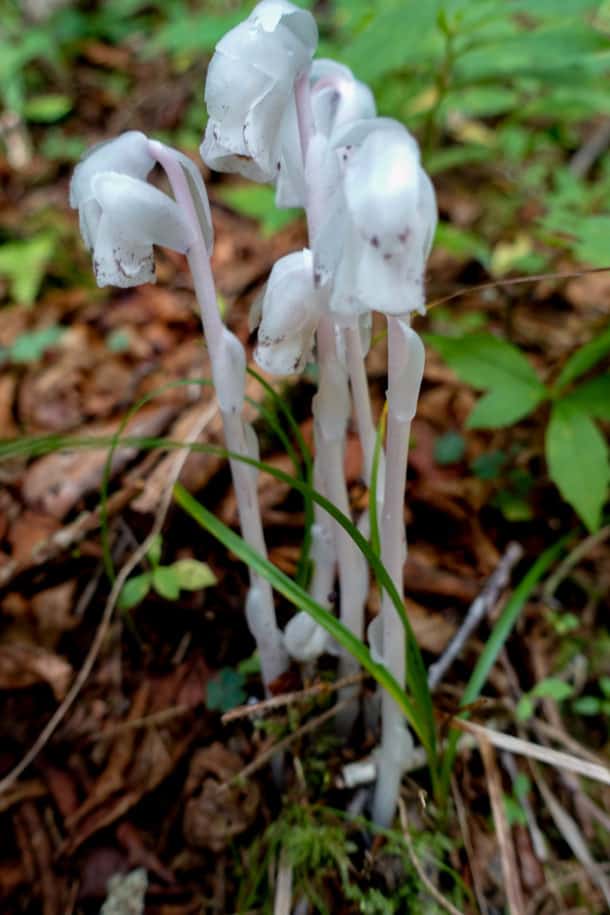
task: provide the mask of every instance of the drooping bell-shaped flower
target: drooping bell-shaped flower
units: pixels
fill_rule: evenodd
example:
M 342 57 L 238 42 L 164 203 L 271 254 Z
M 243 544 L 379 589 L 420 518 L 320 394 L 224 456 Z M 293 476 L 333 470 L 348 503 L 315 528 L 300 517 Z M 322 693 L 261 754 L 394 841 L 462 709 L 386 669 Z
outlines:
M 276 182 L 276 204 L 281 207 L 306 206 L 306 176 L 312 190 L 325 200 L 325 211 L 332 210 L 340 174 L 338 154 L 333 145 L 334 133 L 355 119 L 365 119 L 374 117 L 376 113 L 374 97 L 370 89 L 356 78 L 348 67 L 328 59 L 317 59 L 312 63 L 309 73 L 309 80 L 312 134 L 309 139 L 306 171 L 304 167 L 295 111 L 293 120 L 285 119 L 281 134 L 284 156 Z
M 336 134 L 334 141 L 342 162 L 341 199 L 321 228 L 314 242 L 315 272 L 322 282 L 333 281 L 329 308 L 338 318 L 376 310 L 391 314 L 402 314 L 424 310 L 423 280 L 426 261 L 432 242 L 436 225 L 436 206 L 433 186 L 421 165 L 417 143 L 402 125 L 384 118 L 352 122 Z
M 227 33 L 217 45 L 209 65 L 205 91 L 205 97 L 209 118 L 201 150 L 202 158 L 210 168 L 220 171 L 238 173 L 258 182 L 274 182 L 282 168 L 283 154 L 282 135 L 291 134 L 296 124 L 293 89 L 297 76 L 308 68 L 316 48 L 318 36 L 315 20 L 310 13 L 285 0 L 262 0 L 246 20 Z
M 321 314 L 322 304 L 320 294 L 314 285 L 312 253 L 307 249 L 284 256 L 276 262 L 271 272 L 261 303 L 261 318 L 254 358 L 260 367 L 273 374 L 282 375 L 300 373 L 311 358 L 315 332 Z
M 192 230 L 175 200 L 144 181 L 156 162 L 150 152 L 148 140 L 144 134 L 132 130 L 111 141 L 98 145 L 77 165 L 70 185 L 70 204 L 79 210 L 81 233 L 86 246 L 92 252 L 95 275 L 99 286 L 113 285 L 125 288 L 155 281 L 153 245 L 162 245 L 183 253 L 188 250 L 192 242 Z

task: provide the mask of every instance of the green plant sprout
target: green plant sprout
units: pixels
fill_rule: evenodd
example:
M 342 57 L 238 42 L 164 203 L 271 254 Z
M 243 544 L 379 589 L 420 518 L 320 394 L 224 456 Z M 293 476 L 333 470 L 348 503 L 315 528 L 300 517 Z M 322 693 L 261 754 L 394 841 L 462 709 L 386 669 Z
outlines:
M 166 600 L 177 601 L 181 591 L 198 591 L 215 585 L 218 581 L 208 564 L 192 558 L 179 559 L 168 565 L 161 564 L 162 544 L 162 537 L 159 533 L 151 543 L 147 552 L 147 558 L 151 566 L 150 570 L 131 577 L 125 582 L 118 601 L 119 609 L 130 610 L 142 602 L 151 590 Z

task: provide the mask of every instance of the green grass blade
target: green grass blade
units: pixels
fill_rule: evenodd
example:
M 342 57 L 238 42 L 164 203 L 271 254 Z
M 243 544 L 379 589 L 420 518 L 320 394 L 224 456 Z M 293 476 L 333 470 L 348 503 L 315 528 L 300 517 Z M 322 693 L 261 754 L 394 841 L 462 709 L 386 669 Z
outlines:
M 216 454 L 243 462 L 273 476 L 303 494 L 307 494 L 347 532 L 368 561 L 380 588 L 384 588 L 388 593 L 405 629 L 409 662 L 407 666 L 407 684 L 413 697 L 418 718 L 417 731 L 431 761 L 436 757 L 436 728 L 432 701 L 423 659 L 401 598 L 389 574 L 367 541 L 350 519 L 337 509 L 335 505 L 308 484 L 269 464 L 231 452 L 218 446 L 194 443 L 188 446 L 192 451 Z M 161 437 L 126 437 L 119 440 L 115 437 L 72 438 L 67 436 L 50 436 L 31 440 L 26 444 L 37 453 L 53 444 L 52 450 L 80 447 L 87 448 L 97 448 L 126 446 L 146 450 L 161 449 L 168 450 L 185 448 L 185 443 Z M 11 453 L 11 443 L 0 444 L 0 457 Z M 22 446 L 20 453 L 28 453 Z
M 180 484 L 176 484 L 174 490 L 176 501 L 192 518 L 255 572 L 263 577 L 298 609 L 306 612 L 318 623 L 323 626 L 336 641 L 356 658 L 361 665 L 395 700 L 421 739 L 418 717 L 409 698 L 385 666 L 374 661 L 367 647 L 356 637 L 334 616 L 319 604 L 300 586 L 244 541 L 242 537 L 228 527 L 202 505 Z

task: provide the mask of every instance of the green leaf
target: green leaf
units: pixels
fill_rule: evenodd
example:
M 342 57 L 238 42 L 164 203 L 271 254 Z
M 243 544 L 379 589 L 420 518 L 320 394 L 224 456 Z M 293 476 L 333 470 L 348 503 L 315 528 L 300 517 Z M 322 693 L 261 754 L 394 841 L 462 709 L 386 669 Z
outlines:
M 151 577 L 150 573 L 146 572 L 128 579 L 125 583 L 121 591 L 118 601 L 118 605 L 119 609 L 126 610 L 132 609 L 144 599 L 150 590 L 151 581 Z
M 426 339 L 440 354 L 461 379 L 477 388 L 489 389 L 489 393 L 476 404 L 467 422 L 469 428 L 497 428 L 510 425 L 530 413 L 548 394 L 534 369 L 521 351 L 508 342 L 489 334 L 474 333 L 458 337 L 451 337 L 436 335 L 426 335 Z
M 454 431 L 450 431 L 436 439 L 434 446 L 434 458 L 437 464 L 443 466 L 458 463 L 464 457 L 465 451 L 465 442 L 464 438 L 461 434 Z
M 573 702 L 572 707 L 573 711 L 580 715 L 589 716 L 594 716 L 600 713 L 602 704 L 600 699 L 598 697 L 590 696 L 583 696 Z
M 601 333 L 578 349 L 568 360 L 564 366 L 556 382 L 556 387 L 560 389 L 581 375 L 585 373 L 610 352 L 610 324 Z
M 166 600 L 173 601 L 178 599 L 180 591 L 180 586 L 177 575 L 172 567 L 157 566 L 153 571 L 152 576 L 152 584 L 157 593 Z
M 216 577 L 210 568 L 206 563 L 194 559 L 184 558 L 176 561 L 169 567 L 175 575 L 178 581 L 180 589 L 190 591 L 197 591 L 211 586 L 217 583 Z
M 255 572 L 266 578 L 275 589 L 293 603 L 296 608 L 305 611 L 317 622 L 369 672 L 396 701 L 429 753 L 434 753 L 430 742 L 430 729 L 422 717 L 428 710 L 414 704 L 384 665 L 374 661 L 368 648 L 355 636 L 332 614 L 311 598 L 309 594 L 269 561 L 263 557 L 240 537 L 192 497 L 179 483 L 174 488 L 176 501 L 193 518 L 243 561 Z M 341 514 L 328 501 L 316 495 L 316 499 L 332 510 L 333 517 Z M 389 576 L 381 574 L 381 582 L 393 591 Z M 372 555 L 366 541 L 360 536 L 358 545 Z M 429 756 L 429 765 L 434 766 L 434 756 Z
M 481 454 L 472 461 L 471 468 L 476 477 L 482 480 L 493 480 L 499 478 L 507 460 L 507 456 L 505 452 L 499 450 Z
M 161 559 L 163 541 L 162 534 L 158 533 L 152 538 L 147 551 L 147 557 L 153 566 L 158 566 Z
M 43 356 L 46 351 L 56 345 L 65 332 L 65 328 L 58 326 L 52 326 L 38 330 L 26 332 L 18 336 L 6 351 L 7 356 L 15 364 L 27 364 L 36 362 Z
M 538 698 L 551 698 L 559 702 L 563 701 L 573 695 L 573 687 L 561 679 L 554 677 L 547 677 L 538 683 L 531 691 L 531 695 Z
M 278 209 L 275 204 L 275 193 L 273 189 L 264 185 L 246 184 L 220 188 L 219 194 L 223 200 L 240 213 L 259 221 L 264 235 L 271 236 L 300 215 L 300 211 L 296 209 Z
M 563 497 L 575 510 L 592 533 L 600 526 L 602 510 L 608 496 L 608 485 L 610 481 L 610 466 L 606 441 L 590 417 L 560 401 L 554 405 L 546 432 L 546 455 L 551 477 L 559 489 Z
M 593 418 L 610 421 L 610 374 L 605 374 L 582 384 L 561 401 L 570 407 L 587 414 Z
M 44 233 L 27 240 L 11 242 L 0 246 L 0 274 L 9 278 L 10 284 L 11 296 L 17 304 L 28 306 L 32 305 L 37 296 L 49 262 L 53 256 L 56 244 L 55 240 L 51 235 Z
M 246 696 L 244 689 L 245 676 L 237 670 L 228 667 L 222 669 L 216 677 L 209 680 L 207 684 L 206 705 L 209 710 L 224 713 L 244 703 Z
M 73 105 L 72 101 L 68 96 L 57 93 L 46 94 L 30 97 L 25 104 L 24 109 L 24 113 L 26 120 L 34 122 L 47 123 L 52 123 L 61 119 L 71 110 Z
M 461 261 L 467 261 L 475 259 L 485 266 L 489 266 L 491 259 L 491 251 L 489 245 L 478 235 L 445 222 L 439 222 L 435 239 L 436 246 L 442 248 Z
M 519 700 L 515 710 L 516 716 L 518 721 L 523 722 L 528 720 L 534 715 L 534 703 L 530 694 L 524 694 Z

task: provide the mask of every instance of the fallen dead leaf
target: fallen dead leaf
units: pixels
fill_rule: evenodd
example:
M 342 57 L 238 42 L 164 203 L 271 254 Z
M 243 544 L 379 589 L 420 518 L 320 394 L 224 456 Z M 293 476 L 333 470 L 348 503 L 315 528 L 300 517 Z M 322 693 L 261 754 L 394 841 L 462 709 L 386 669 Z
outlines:
M 235 837 L 247 829 L 254 822 L 260 802 L 260 791 L 256 782 L 247 780 L 243 785 L 231 785 L 221 793 L 219 787 L 234 777 L 244 767 L 241 757 L 225 748 L 221 743 L 215 742 L 211 746 L 198 750 L 193 756 L 184 792 L 190 797 L 186 804 L 183 826 L 185 838 L 188 844 L 196 848 L 203 848 L 218 852 L 226 848 Z
M 39 683 L 47 683 L 51 688 L 56 699 L 60 701 L 64 698 L 72 678 L 72 667 L 61 657 L 35 645 L 15 642 L 0 644 L 0 689 L 10 690 L 26 688 Z

